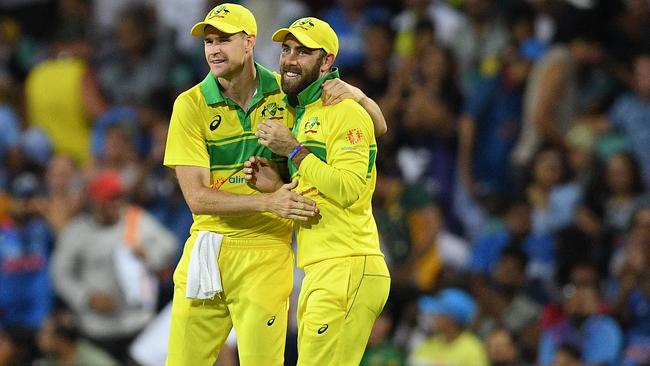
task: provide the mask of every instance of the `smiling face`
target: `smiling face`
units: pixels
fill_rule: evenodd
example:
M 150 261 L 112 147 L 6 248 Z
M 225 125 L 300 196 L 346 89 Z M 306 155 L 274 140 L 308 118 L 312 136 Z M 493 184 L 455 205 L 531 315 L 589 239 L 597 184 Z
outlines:
M 205 57 L 212 73 L 216 77 L 228 78 L 239 73 L 242 69 L 247 57 L 252 57 L 253 48 L 255 43 L 255 36 L 246 35 L 244 32 L 233 34 L 229 34 L 222 32 L 211 26 L 206 26 L 204 33 L 204 45 Z
M 326 55 L 322 49 L 311 49 L 302 45 L 293 35 L 289 34 L 282 44 L 282 48 L 280 58 L 281 82 L 283 91 L 290 96 L 295 96 L 301 92 L 330 69 L 331 63 L 330 58 L 333 62 L 333 55 Z

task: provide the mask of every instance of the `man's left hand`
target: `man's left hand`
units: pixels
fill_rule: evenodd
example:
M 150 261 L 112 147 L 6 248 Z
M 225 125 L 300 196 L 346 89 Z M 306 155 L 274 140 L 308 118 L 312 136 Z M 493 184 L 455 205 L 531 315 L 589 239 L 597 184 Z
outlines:
M 266 119 L 258 127 L 256 135 L 260 144 L 269 148 L 272 152 L 285 157 L 299 144 L 296 140 L 289 129 L 284 125 L 275 121 Z

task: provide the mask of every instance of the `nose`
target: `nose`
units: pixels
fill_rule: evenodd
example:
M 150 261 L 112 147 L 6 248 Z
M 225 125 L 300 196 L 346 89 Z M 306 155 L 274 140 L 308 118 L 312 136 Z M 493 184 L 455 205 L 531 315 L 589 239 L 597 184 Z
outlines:
M 207 46 L 207 50 L 210 55 L 213 55 L 221 53 L 221 46 L 218 44 L 214 44 Z
M 283 55 L 283 60 L 285 64 L 292 65 L 296 65 L 297 63 L 298 58 L 297 57 L 297 52 L 292 50 L 285 55 Z

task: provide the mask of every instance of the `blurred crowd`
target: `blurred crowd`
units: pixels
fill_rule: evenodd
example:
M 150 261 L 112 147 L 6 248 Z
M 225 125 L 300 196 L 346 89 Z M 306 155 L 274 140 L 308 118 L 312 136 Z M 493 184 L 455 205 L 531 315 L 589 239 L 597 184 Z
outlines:
M 379 140 L 378 177 L 373 204 L 383 250 L 392 271 L 393 288 L 384 312 L 375 324 L 362 365 L 549 366 L 650 365 L 650 0 L 246 0 L 240 2 L 256 14 L 259 32 L 255 52 L 258 62 L 277 71 L 279 47 L 269 39 L 273 31 L 302 16 L 315 15 L 330 23 L 341 39 L 337 63 L 343 79 L 358 86 L 379 103 L 390 128 Z M 162 166 L 168 122 L 175 97 L 207 75 L 201 40 L 190 37 L 188 29 L 219 1 L 205 0 L 0 0 L 0 365 L 163 365 L 149 356 L 165 352 L 165 316 L 172 292 L 172 273 L 193 220 L 172 171 Z M 236 365 L 234 336 L 217 365 Z M 287 364 L 295 361 L 295 324 L 287 346 Z

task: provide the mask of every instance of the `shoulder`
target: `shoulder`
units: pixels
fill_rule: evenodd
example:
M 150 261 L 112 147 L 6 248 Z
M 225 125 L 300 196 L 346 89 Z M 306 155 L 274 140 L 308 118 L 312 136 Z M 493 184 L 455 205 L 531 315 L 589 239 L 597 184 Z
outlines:
M 192 87 L 186 90 L 178 95 L 175 100 L 174 107 L 180 104 L 196 103 L 204 100 L 203 93 L 202 95 L 200 84 L 197 84 Z
M 371 118 L 367 112 L 360 104 L 355 101 L 351 99 L 345 99 L 335 105 L 325 106 L 322 107 L 325 113 L 325 117 L 333 119 L 344 119 L 348 121 L 353 120 L 364 120 L 371 123 Z
M 63 228 L 59 237 L 72 236 L 78 237 L 79 236 L 92 231 L 92 226 L 93 226 L 91 217 L 87 214 L 83 214 L 74 218 Z
M 614 319 L 609 316 L 605 315 L 598 315 L 594 316 L 588 320 L 588 327 L 597 332 L 603 331 L 610 332 L 619 332 L 620 328 L 618 324 Z

